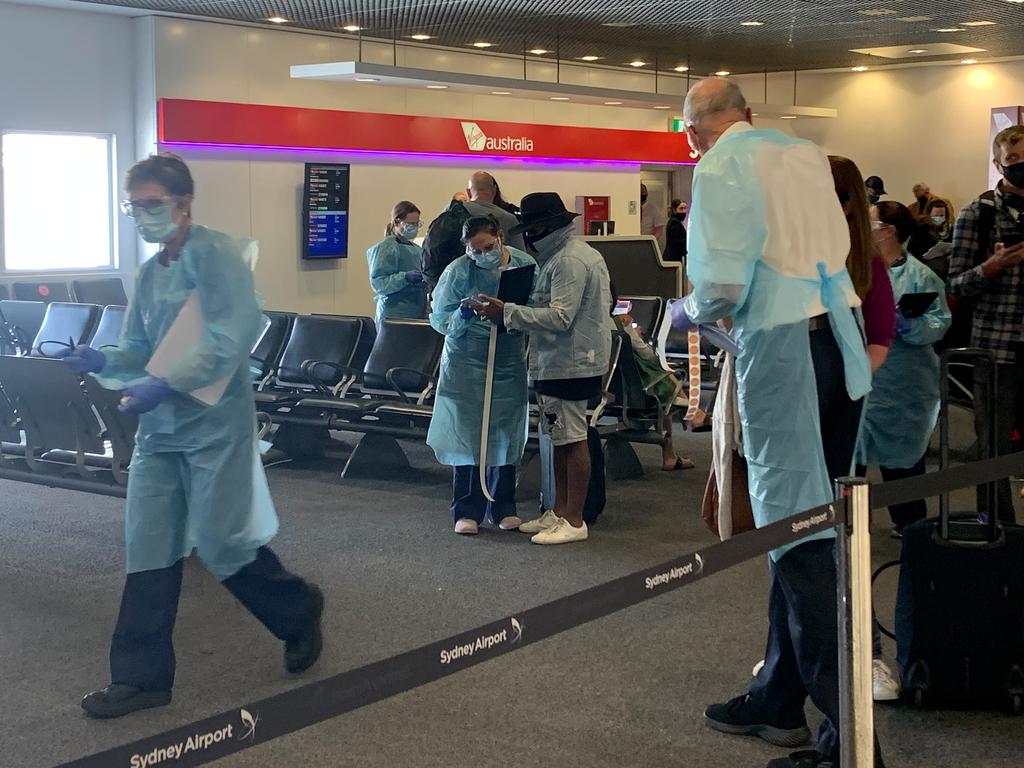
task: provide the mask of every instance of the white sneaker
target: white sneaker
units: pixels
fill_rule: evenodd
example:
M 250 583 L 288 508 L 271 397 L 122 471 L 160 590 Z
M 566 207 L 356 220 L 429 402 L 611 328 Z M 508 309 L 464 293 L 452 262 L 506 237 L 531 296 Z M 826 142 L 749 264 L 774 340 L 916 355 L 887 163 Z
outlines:
M 873 660 L 872 669 L 873 701 L 893 701 L 899 699 L 901 691 L 900 685 L 894 674 L 884 660 L 877 658 Z
M 765 665 L 765 660 L 762 659 L 754 665 L 751 672 L 752 676 L 756 678 Z
M 555 525 L 560 518 L 551 510 L 546 510 L 542 516 L 533 520 L 521 524 L 518 529 L 521 533 L 535 534 L 545 530 Z
M 517 516 L 508 516 L 501 519 L 498 526 L 502 531 L 510 531 L 515 530 L 521 527 L 522 523 L 521 519 Z
M 569 543 L 579 541 L 585 541 L 588 537 L 588 528 L 584 522 L 578 529 L 563 518 L 556 518 L 557 522 L 552 526 L 538 533 L 531 538 L 532 542 L 536 544 L 549 545 Z
M 455 533 L 463 535 L 476 535 L 478 532 L 478 525 L 474 520 L 467 518 L 460 518 L 455 524 Z

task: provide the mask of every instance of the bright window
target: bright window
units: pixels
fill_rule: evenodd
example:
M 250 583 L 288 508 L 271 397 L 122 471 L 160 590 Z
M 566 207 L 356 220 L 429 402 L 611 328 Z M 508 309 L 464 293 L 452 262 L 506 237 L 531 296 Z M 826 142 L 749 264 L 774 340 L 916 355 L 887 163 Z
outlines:
M 80 271 L 114 268 L 114 245 L 113 138 L 105 135 L 5 132 L 2 136 L 3 217 L 3 267 L 9 271 Z

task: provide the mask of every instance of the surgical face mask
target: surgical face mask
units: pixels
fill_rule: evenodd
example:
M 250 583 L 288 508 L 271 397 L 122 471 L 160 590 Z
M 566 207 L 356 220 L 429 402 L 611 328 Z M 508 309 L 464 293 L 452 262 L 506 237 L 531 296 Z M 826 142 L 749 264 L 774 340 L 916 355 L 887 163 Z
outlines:
M 420 225 L 408 223 L 402 223 L 395 229 L 396 233 L 405 239 L 410 240 L 414 239 L 418 234 Z
M 1001 166 L 1004 177 L 1008 183 L 1017 188 L 1024 188 L 1024 161 L 1006 166 Z
M 148 243 L 166 243 L 173 239 L 178 232 L 179 226 L 173 219 L 173 206 L 168 204 L 146 209 L 137 209 L 135 216 L 135 223 L 140 236 Z
M 934 215 L 930 217 L 932 222 L 936 227 L 943 227 L 946 222 L 946 216 L 934 216 Z
M 489 249 L 477 253 L 468 247 L 466 252 L 468 257 L 475 262 L 478 267 L 483 269 L 492 270 L 500 266 L 504 256 L 504 251 L 500 239 Z

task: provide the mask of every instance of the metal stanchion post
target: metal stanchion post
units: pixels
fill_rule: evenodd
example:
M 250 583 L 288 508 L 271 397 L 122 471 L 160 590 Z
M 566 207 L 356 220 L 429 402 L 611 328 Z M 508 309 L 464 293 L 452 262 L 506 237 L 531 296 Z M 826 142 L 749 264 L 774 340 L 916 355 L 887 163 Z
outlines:
M 846 507 L 846 524 L 839 527 L 836 545 L 837 569 L 839 648 L 840 717 L 839 729 L 841 747 L 840 768 L 872 768 L 874 764 L 874 735 L 872 681 L 872 624 L 871 589 L 870 514 L 869 484 L 862 478 L 843 478 L 836 482 L 837 499 Z

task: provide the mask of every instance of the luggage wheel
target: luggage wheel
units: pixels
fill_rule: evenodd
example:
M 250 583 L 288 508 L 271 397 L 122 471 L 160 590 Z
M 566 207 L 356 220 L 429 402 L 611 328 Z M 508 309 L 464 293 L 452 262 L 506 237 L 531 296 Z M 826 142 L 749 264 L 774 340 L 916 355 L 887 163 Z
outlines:
M 1011 711 L 1014 716 L 1020 716 L 1024 711 L 1024 703 L 1020 694 L 1014 694 L 1011 698 Z

